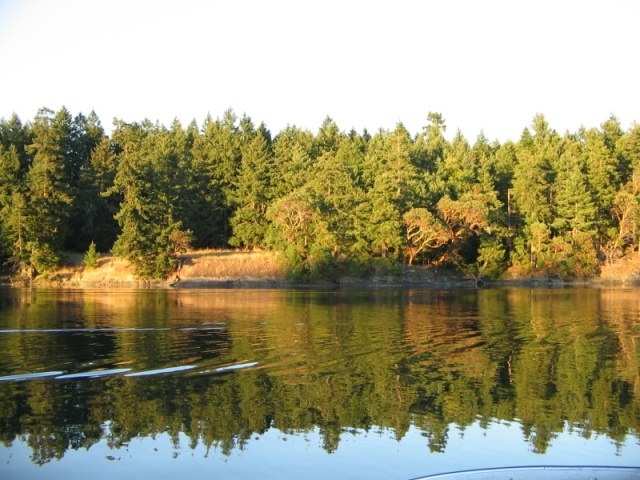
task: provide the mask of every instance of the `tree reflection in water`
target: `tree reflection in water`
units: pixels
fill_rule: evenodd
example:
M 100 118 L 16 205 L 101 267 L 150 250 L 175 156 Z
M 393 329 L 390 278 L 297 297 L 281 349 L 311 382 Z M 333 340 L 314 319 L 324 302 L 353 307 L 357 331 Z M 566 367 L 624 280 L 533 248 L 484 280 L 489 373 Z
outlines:
M 251 291 L 153 292 L 3 291 L 0 325 L 0 439 L 6 447 L 19 438 L 30 446 L 34 464 L 62 458 L 69 449 L 85 449 L 102 440 L 118 450 L 135 438 L 168 434 L 176 446 L 186 437 L 192 450 L 199 446 L 229 454 L 236 449 L 242 450 L 250 439 L 275 429 L 292 436 L 319 432 L 324 451 L 336 452 L 345 434 L 383 429 L 402 439 L 411 427 L 421 431 L 431 452 L 445 452 L 452 427 L 486 426 L 495 421 L 519 423 L 523 439 L 536 452 L 545 454 L 556 436 L 567 429 L 586 438 L 604 434 L 621 446 L 629 435 L 637 438 L 640 419 L 638 337 L 640 333 L 638 290 L 541 290 L 507 289 L 472 291 L 391 291 L 359 292 Z M 19 375 L 57 370 L 67 375 L 114 368 L 113 374 L 100 376 L 15 378 Z M 165 368 L 171 373 L 135 377 L 125 374 Z

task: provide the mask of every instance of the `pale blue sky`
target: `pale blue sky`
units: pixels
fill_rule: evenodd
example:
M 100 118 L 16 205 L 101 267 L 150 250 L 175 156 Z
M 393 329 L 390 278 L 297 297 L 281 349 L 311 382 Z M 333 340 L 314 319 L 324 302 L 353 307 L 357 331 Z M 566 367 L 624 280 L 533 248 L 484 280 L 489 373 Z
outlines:
M 148 0 L 0 0 L 0 117 L 8 118 L 15 111 L 24 121 L 31 120 L 42 105 L 57 110 L 64 104 L 73 114 L 95 110 L 108 132 L 115 116 L 128 122 L 148 118 L 169 125 L 175 116 L 185 124 L 194 119 L 201 125 L 208 112 L 215 118 L 231 106 L 238 114 L 247 113 L 257 123 L 263 120 L 274 134 L 290 123 L 315 132 L 327 114 L 344 130 L 392 128 L 401 120 L 413 135 L 423 129 L 429 110 L 444 114 L 450 137 L 458 128 L 472 142 L 482 128 L 489 139 L 516 140 L 539 111 L 558 132 L 575 131 L 582 125 L 595 128 L 615 113 L 625 130 L 640 119 L 640 76 L 638 62 L 640 42 L 640 0 L 540 0 L 536 1 L 466 0 L 431 1 L 397 0 L 382 1 L 330 0 Z

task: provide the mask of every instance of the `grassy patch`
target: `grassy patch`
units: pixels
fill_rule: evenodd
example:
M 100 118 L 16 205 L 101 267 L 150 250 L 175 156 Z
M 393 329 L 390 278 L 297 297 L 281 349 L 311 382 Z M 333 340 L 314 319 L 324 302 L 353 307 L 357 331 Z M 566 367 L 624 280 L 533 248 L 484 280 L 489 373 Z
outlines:
M 227 250 L 202 250 L 187 253 L 179 256 L 183 262 L 179 274 L 181 278 L 282 278 L 284 274 L 275 254 L 271 252 L 250 252 Z

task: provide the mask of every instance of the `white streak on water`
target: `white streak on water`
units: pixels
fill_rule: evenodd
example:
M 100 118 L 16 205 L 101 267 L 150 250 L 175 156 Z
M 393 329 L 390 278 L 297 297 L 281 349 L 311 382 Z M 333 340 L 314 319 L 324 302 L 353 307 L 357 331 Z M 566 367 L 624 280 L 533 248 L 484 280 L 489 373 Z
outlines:
M 236 364 L 217 368 L 216 367 L 215 372 L 219 372 L 232 371 L 248 368 L 258 365 L 259 362 L 250 362 L 246 363 Z
M 64 379 L 87 378 L 92 378 L 118 374 L 127 372 L 132 370 L 130 368 L 123 368 L 119 369 L 115 369 L 99 370 L 77 373 L 63 375 L 55 377 L 57 379 Z
M 0 377 L 0 381 L 20 381 L 25 380 L 42 378 L 61 375 L 65 372 L 62 371 L 51 371 L 47 372 L 31 373 L 22 374 L 18 374 Z
M 131 377 L 148 376 L 161 374 L 168 373 L 172 373 L 180 371 L 189 370 L 197 367 L 197 365 L 185 365 L 183 366 L 178 366 L 159 369 L 150 370 L 146 371 L 132 373 L 124 375 L 126 377 Z

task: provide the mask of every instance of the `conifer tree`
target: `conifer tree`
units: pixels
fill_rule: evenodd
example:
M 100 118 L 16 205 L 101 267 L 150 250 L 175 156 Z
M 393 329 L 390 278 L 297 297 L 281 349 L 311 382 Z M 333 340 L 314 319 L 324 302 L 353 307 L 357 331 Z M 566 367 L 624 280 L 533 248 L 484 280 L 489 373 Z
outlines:
M 15 222 L 20 214 L 18 207 L 17 196 L 24 198 L 22 192 L 24 189 L 19 177 L 20 169 L 20 160 L 15 145 L 11 145 L 8 149 L 0 142 L 0 260 L 2 263 L 11 256 L 16 255 L 20 256 L 18 239 L 20 232 L 14 230 L 13 226 L 19 226 L 19 222 Z
M 429 112 L 427 118 L 429 123 L 417 137 L 415 143 L 414 163 L 418 168 L 426 173 L 433 173 L 440 167 L 440 163 L 444 160 L 448 143 L 444 136 L 446 129 L 445 120 L 441 113 Z
M 552 223 L 553 185 L 555 180 L 554 167 L 558 162 L 559 140 L 555 131 L 551 130 L 543 115 L 538 114 L 533 118 L 532 127 L 535 134 L 531 135 L 530 129 L 525 128 L 516 149 L 517 163 L 514 168 L 513 183 L 509 204 L 512 212 L 511 219 L 513 223 L 520 226 L 520 238 L 514 239 L 515 247 L 513 259 L 535 267 L 537 263 L 531 260 L 533 256 L 534 240 L 529 234 L 531 225 L 536 224 L 547 226 Z
M 352 148 L 353 140 L 347 137 L 342 137 L 336 152 L 332 148 L 323 152 L 314 165 L 310 175 L 310 179 L 306 186 L 312 196 L 326 227 L 328 234 L 322 247 L 336 260 L 340 254 L 355 254 L 362 253 L 364 245 L 361 239 L 364 232 L 364 221 L 360 216 L 360 207 L 365 200 L 364 193 L 357 183 L 355 165 L 359 160 L 352 155 L 358 155 L 358 150 Z
M 0 141 L 8 151 L 13 144 L 17 152 L 20 164 L 20 178 L 23 178 L 31 163 L 32 157 L 27 152 L 27 146 L 32 143 L 32 131 L 30 123 L 23 124 L 19 117 L 14 113 L 8 120 L 0 119 Z
M 404 125 L 399 123 L 394 131 L 383 136 L 383 142 L 371 143 L 381 149 L 376 154 L 380 160 L 373 187 L 367 192 L 371 209 L 371 218 L 367 236 L 371 245 L 372 253 L 378 255 L 396 257 L 400 255 L 404 247 L 403 222 L 402 218 L 404 214 L 420 201 L 422 189 L 415 169 L 411 160 L 412 141 Z
M 233 195 L 234 211 L 231 221 L 233 235 L 229 243 L 236 246 L 253 247 L 261 247 L 265 245 L 265 238 L 268 226 L 266 216 L 267 209 L 273 198 L 272 178 L 275 174 L 271 146 L 270 133 L 262 123 L 257 131 L 244 141 L 241 146 L 242 158 L 240 169 L 236 181 Z
M 116 223 L 113 219 L 114 211 L 100 194 L 101 190 L 95 183 L 92 158 L 97 147 L 100 155 L 107 155 L 110 145 L 99 120 L 94 111 L 87 117 L 79 113 L 73 120 L 71 129 L 73 133 L 68 152 L 67 169 L 70 185 L 70 190 L 73 201 L 70 210 L 69 227 L 73 234 L 68 236 L 65 247 L 71 250 L 82 251 L 93 238 L 97 238 L 100 244 L 100 248 L 105 250 L 110 248 L 116 238 L 113 229 Z M 115 165 L 111 164 L 111 177 L 115 174 Z M 111 186 L 105 186 L 103 191 Z
M 71 120 L 66 109 L 62 109 L 56 116 L 52 110 L 41 109 L 35 119 L 33 126 L 33 143 L 27 147 L 27 152 L 33 156 L 33 162 L 26 176 L 27 206 L 25 214 L 25 234 L 28 259 L 24 258 L 35 270 L 36 274 L 46 274 L 55 268 L 60 261 L 68 225 L 69 207 L 72 201 L 67 165 L 66 150 L 71 142 L 69 125 Z
M 583 172 L 582 163 L 578 152 L 568 148 L 563 154 L 560 163 L 561 167 L 557 174 L 553 189 L 555 193 L 553 207 L 554 219 L 551 225 L 559 236 L 566 236 L 568 241 L 574 242 L 580 233 L 594 234 L 596 220 L 596 210 L 591 193 L 588 188 L 587 177 Z
M 115 216 L 122 230 L 113 247 L 114 253 L 131 261 L 135 265 L 137 275 L 142 278 L 160 278 L 168 273 L 174 265 L 176 251 L 174 239 L 187 237 L 191 234 L 183 228 L 182 221 L 176 216 L 176 204 L 180 199 L 180 180 L 178 155 L 170 141 L 171 135 L 166 129 L 146 122 L 141 125 L 137 124 L 129 125 L 120 123 L 113 137 L 120 147 L 118 169 L 111 192 L 119 193 L 122 197 L 121 208 Z
M 200 213 L 192 218 L 190 223 L 193 227 L 196 246 L 204 247 L 225 246 L 232 234 L 230 223 L 233 212 L 234 187 L 241 162 L 241 136 L 236 117 L 232 110 L 227 110 L 222 119 L 213 120 L 210 116 L 205 121 L 202 134 L 195 139 L 192 152 L 194 177 L 200 187 L 198 191 Z
M 592 193 L 592 201 L 595 207 L 595 216 L 594 220 L 597 226 L 599 239 L 606 237 L 606 233 L 613 225 L 611 214 L 614 198 L 620 186 L 618 160 L 615 155 L 615 151 L 608 148 L 605 142 L 605 135 L 594 128 L 584 132 L 584 157 L 586 165 L 587 181 L 588 186 Z
M 443 184 L 447 185 L 446 194 L 455 199 L 474 188 L 478 177 L 478 166 L 467 142 L 459 129 L 453 140 L 444 153 L 444 158 L 440 164 L 437 173 Z
M 92 241 L 90 244 L 88 249 L 84 256 L 84 263 L 86 268 L 91 269 L 95 268 L 98 264 L 100 256 L 99 252 L 97 251 L 95 242 Z
M 274 163 L 277 167 L 278 174 L 272 177 L 273 194 L 274 198 L 281 198 L 304 185 L 309 179 L 309 173 L 314 162 L 313 154 L 314 148 L 314 136 L 308 131 L 300 129 L 294 126 L 288 126 L 274 138 L 273 147 Z

